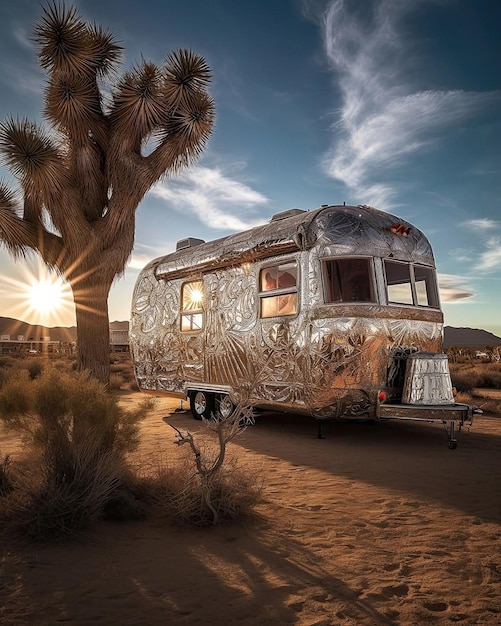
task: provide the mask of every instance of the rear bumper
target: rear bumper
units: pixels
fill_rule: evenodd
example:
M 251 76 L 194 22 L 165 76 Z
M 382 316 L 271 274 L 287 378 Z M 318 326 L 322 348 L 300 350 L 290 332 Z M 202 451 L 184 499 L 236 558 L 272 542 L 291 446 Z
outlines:
M 458 403 L 447 405 L 421 405 L 399 404 L 388 404 L 384 403 L 377 406 L 377 418 L 384 420 L 394 419 L 405 420 L 410 420 L 430 422 L 448 422 L 453 421 L 463 424 L 472 424 L 475 414 L 482 414 L 481 410 L 474 406 Z

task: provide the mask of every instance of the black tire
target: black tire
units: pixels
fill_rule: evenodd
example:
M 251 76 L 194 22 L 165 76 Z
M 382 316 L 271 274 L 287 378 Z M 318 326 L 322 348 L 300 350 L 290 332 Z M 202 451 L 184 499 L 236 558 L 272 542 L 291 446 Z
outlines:
M 216 394 L 215 399 L 216 418 L 219 420 L 224 420 L 231 416 L 235 409 L 235 406 L 231 400 L 229 395 L 225 394 Z
M 203 391 L 193 391 L 190 395 L 190 406 L 193 418 L 197 420 L 210 419 L 211 415 L 214 411 L 214 395 Z

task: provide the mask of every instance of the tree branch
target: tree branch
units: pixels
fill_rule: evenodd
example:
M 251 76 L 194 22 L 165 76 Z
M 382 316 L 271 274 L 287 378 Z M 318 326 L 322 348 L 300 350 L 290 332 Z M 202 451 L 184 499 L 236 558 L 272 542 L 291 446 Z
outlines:
M 181 103 L 178 108 L 168 119 L 159 133 L 161 140 L 157 148 L 145 159 L 148 188 L 152 185 L 168 171 L 176 171 L 196 160 L 202 153 L 206 143 L 210 137 L 215 119 L 215 110 L 212 98 L 206 92 L 196 92 L 191 95 L 190 101 Z
M 30 250 L 39 252 L 46 263 L 50 266 L 64 271 L 65 250 L 61 238 L 49 232 L 43 228 L 41 222 L 33 222 L 19 217 L 16 212 L 14 203 L 10 201 L 14 195 L 3 185 L 0 189 L 0 240 L 14 256 L 25 256 Z

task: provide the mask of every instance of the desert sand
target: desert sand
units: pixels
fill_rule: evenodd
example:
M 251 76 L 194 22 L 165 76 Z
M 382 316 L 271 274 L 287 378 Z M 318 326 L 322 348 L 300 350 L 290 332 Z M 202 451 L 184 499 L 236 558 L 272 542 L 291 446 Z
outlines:
M 102 522 L 80 543 L 24 547 L 3 546 L 0 576 L 0 623 L 7 625 L 99 624 L 103 625 L 220 624 L 249 626 L 275 624 L 313 625 L 446 624 L 501 624 L 501 417 L 481 417 L 460 433 L 458 448 L 450 451 L 442 425 L 405 422 L 338 422 L 325 425 L 323 439 L 318 439 L 314 420 L 291 415 L 264 414 L 230 445 L 232 451 L 249 472 L 257 472 L 265 487 L 254 521 L 225 527 L 186 529 L 174 527 L 160 519 L 123 523 Z M 142 442 L 136 458 L 147 463 L 159 455 L 174 458 L 178 451 L 170 424 L 196 433 L 205 429 L 186 412 L 176 412 L 179 400 L 161 399 L 142 426 Z M 2 451 L 15 451 L 16 441 L 2 434 Z M 133 404 L 140 394 L 127 394 L 122 401 Z

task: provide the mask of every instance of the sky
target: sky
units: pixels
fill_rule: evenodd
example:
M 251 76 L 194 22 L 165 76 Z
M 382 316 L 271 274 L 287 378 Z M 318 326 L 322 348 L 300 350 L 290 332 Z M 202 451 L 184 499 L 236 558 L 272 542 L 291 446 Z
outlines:
M 175 250 L 177 240 L 192 236 L 208 241 L 267 222 L 273 214 L 290 208 L 313 209 L 323 204 L 369 204 L 410 221 L 428 236 L 435 254 L 446 326 L 483 328 L 501 337 L 501 6 L 500 0 L 189 0 L 79 0 L 75 4 L 83 18 L 109 29 L 125 50 L 121 72 L 143 58 L 161 64 L 173 49 L 190 48 L 205 57 L 212 70 L 211 94 L 216 105 L 216 126 L 202 158 L 191 168 L 158 183 L 143 200 L 137 212 L 135 249 L 124 275 L 115 282 L 109 297 L 110 320 L 129 320 L 132 293 L 139 271 L 150 260 Z M 11 115 L 40 121 L 45 76 L 38 65 L 31 37 L 40 9 L 39 0 L 15 0 L 0 7 L 0 121 Z M 0 315 L 53 326 L 75 324 L 72 302 L 51 310 L 28 298 L 29 284 L 47 279 L 35 259 L 13 261 L 4 247 L 0 246 Z M 10 172 L 0 167 L 0 178 L 12 184 Z

